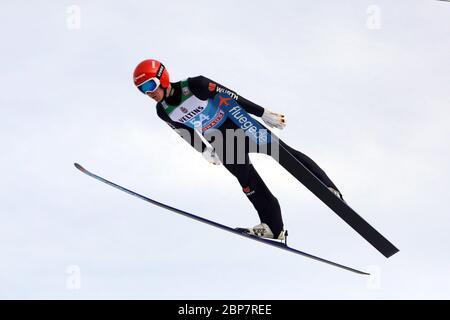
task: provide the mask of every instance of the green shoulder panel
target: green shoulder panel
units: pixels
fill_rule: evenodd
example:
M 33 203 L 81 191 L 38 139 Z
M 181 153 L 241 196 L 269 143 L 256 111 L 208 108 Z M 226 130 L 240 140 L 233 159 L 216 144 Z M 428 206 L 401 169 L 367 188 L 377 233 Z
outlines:
M 181 100 L 179 104 L 177 105 L 171 105 L 163 101 L 162 104 L 166 113 L 169 115 L 177 108 L 181 105 L 188 99 L 193 96 L 193 94 L 189 88 L 188 81 L 189 80 L 185 79 L 180 82 L 181 86 L 182 93 L 181 94 Z

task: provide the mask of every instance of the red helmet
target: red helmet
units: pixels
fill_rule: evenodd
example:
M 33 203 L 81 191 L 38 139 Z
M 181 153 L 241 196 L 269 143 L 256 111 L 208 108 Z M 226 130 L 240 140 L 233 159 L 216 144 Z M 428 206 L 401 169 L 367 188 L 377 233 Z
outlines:
M 157 78 L 160 82 L 160 86 L 165 89 L 167 89 L 169 85 L 169 74 L 167 70 L 163 64 L 159 61 L 153 59 L 145 60 L 138 64 L 134 71 L 133 77 L 135 86 L 139 86 L 144 82 L 152 78 Z

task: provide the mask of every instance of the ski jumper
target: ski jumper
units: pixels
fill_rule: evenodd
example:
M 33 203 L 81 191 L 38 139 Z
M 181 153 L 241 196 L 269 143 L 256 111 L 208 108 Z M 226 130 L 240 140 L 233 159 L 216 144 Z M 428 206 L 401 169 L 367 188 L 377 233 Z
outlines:
M 229 145 L 227 139 L 232 139 L 227 136 L 226 131 L 239 129 L 235 122 L 224 116 L 222 111 L 213 106 L 212 101 L 217 93 L 226 93 L 250 114 L 260 117 L 264 114 L 264 108 L 244 98 L 233 91 L 203 76 L 199 76 L 171 84 L 172 88 L 170 94 L 157 104 L 157 115 L 173 129 L 180 133 L 180 131 L 187 132 L 181 136 L 198 151 L 203 152 L 207 147 L 198 136 L 202 135 L 210 142 L 212 129 L 220 131 L 225 141 L 224 145 Z M 253 166 L 249 158 L 249 153 L 253 152 L 264 153 L 250 148 L 248 139 L 246 139 L 243 154 L 237 148 L 238 144 L 234 143 L 230 162 L 230 149 L 224 147 L 223 150 L 216 150 L 221 161 L 227 170 L 236 177 L 244 192 L 256 210 L 262 223 L 266 223 L 276 237 L 283 229 L 283 224 L 280 206 L 277 199 L 270 191 Z M 339 190 L 325 173 L 314 161 L 304 154 L 292 148 L 280 140 L 280 145 L 286 149 L 321 181 L 327 186 Z M 281 164 L 288 160 L 285 153 L 280 153 L 279 160 Z

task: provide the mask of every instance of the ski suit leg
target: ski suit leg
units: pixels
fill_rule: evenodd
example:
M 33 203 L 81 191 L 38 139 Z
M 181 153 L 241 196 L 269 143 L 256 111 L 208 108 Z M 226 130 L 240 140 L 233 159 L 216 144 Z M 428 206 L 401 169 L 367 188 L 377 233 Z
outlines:
M 257 211 L 262 223 L 266 223 L 270 227 L 276 238 L 283 229 L 283 224 L 279 202 L 276 197 L 272 194 L 251 163 L 249 157 L 248 153 L 245 154 L 245 164 L 241 164 L 233 163 L 224 165 L 227 170 L 236 177 L 242 187 L 244 192 Z
M 280 148 L 279 155 L 281 163 L 283 157 L 288 155 L 283 152 L 282 147 L 283 147 L 288 151 L 309 170 L 320 180 L 328 187 L 331 187 L 337 190 L 339 189 L 336 186 L 321 168 L 310 158 L 306 155 L 294 149 L 279 139 Z

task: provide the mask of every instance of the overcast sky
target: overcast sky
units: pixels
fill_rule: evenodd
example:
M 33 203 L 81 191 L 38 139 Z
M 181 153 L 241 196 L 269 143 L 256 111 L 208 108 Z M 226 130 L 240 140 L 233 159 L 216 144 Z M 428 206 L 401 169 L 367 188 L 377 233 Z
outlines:
M 1 2 L 0 131 L 2 173 L 0 187 L 0 298 L 89 299 L 105 298 L 172 299 L 339 299 L 450 298 L 450 169 L 450 89 L 450 3 L 429 0 L 365 1 L 189 1 L 77 1 Z M 77 161 L 96 173 L 157 200 L 233 227 L 256 225 L 260 220 L 235 179 L 221 166 L 212 166 L 155 116 L 155 103 L 138 92 L 131 81 L 135 65 L 148 57 L 164 61 L 173 81 L 202 74 L 227 86 L 256 103 L 286 115 L 287 126 L 279 135 L 286 143 L 312 157 L 338 185 L 349 204 L 397 246 L 401 251 L 388 260 L 383 257 L 272 159 L 261 155 L 251 157 L 258 171 L 280 202 L 286 227 L 290 232 L 290 246 L 373 273 L 372 277 L 359 276 L 215 229 L 146 203 L 85 176 L 72 167 Z

